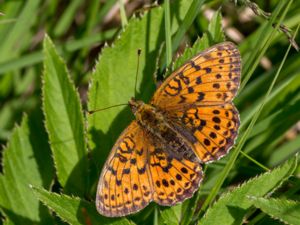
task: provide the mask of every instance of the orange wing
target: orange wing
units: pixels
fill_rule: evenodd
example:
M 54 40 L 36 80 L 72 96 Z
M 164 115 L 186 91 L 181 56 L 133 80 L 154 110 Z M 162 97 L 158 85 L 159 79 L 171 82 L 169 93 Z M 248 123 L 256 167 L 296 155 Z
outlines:
M 113 147 L 109 157 L 108 158 L 101 173 L 98 185 L 96 203 L 96 207 L 100 214 L 110 217 L 117 217 L 126 215 L 143 209 L 152 199 L 152 194 L 153 190 L 148 166 L 148 154 L 140 138 L 143 136 L 143 132 L 134 120 L 123 132 Z
M 135 120 L 123 132 L 114 146 L 106 163 L 100 177 L 97 191 L 96 206 L 98 211 L 103 215 L 110 217 L 115 217 L 124 216 L 138 211 L 144 208 L 152 199 L 161 205 L 172 205 L 185 199 L 192 196 L 194 192 L 199 186 L 199 184 L 202 179 L 202 171 L 199 163 L 176 158 L 176 157 L 169 154 L 167 149 L 154 141 L 154 139 L 142 130 Z
M 233 104 L 229 103 L 225 103 L 224 105 L 216 105 L 207 107 L 199 106 L 193 106 L 183 111 L 175 111 L 169 114 L 171 119 L 170 124 L 174 124 L 176 126 L 184 127 L 185 131 L 196 137 L 197 141 L 193 144 L 194 148 L 194 152 L 200 160 L 200 161 L 205 163 L 216 160 L 227 154 L 234 142 L 238 132 L 239 122 L 239 115 L 237 110 Z
M 181 127 L 191 134 L 195 136 L 198 141 L 194 143 L 194 151 L 202 163 L 215 160 L 225 155 L 233 144 L 236 137 L 239 125 L 239 117 L 238 112 L 234 106 L 232 101 L 238 89 L 240 82 L 241 58 L 238 50 L 234 44 L 229 42 L 225 42 L 214 46 L 201 53 L 193 58 L 172 74 L 166 80 L 159 88 L 153 96 L 151 103 L 166 113 L 172 125 Z
M 172 150 L 163 145 L 158 141 L 149 137 L 149 142 L 145 141 L 150 154 L 149 161 L 150 172 L 151 174 L 153 186 L 153 200 L 161 205 L 170 206 L 182 201 L 188 198 L 192 197 L 193 193 L 198 189 L 203 176 L 201 165 L 197 162 L 193 162 L 183 158 L 177 157 Z
M 241 58 L 238 50 L 234 44 L 230 42 L 224 42 L 208 49 L 196 56 L 170 75 L 163 83 L 155 93 L 151 101 L 152 104 L 164 110 L 169 111 L 176 109 L 181 110 L 186 105 L 218 105 L 232 101 L 236 93 L 240 83 Z

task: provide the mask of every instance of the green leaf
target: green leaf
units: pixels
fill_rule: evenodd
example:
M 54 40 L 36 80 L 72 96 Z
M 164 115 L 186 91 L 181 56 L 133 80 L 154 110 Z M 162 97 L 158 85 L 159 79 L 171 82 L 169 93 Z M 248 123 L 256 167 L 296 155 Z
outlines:
M 222 16 L 220 10 L 219 10 L 217 11 L 216 11 L 209 24 L 207 34 L 208 32 L 208 36 L 211 45 L 214 44 L 221 42 L 223 42 L 225 39 L 225 37 L 222 25 Z
M 264 212 L 268 214 L 272 217 L 277 219 L 287 224 L 296 225 L 298 225 L 300 220 L 300 202 L 296 202 L 291 200 L 270 198 L 269 199 L 263 198 L 259 198 L 251 196 L 249 196 L 250 202 L 251 200 L 254 205 L 254 206 L 260 209 Z
M 182 204 L 178 204 L 172 207 L 164 207 L 160 212 L 161 217 L 164 222 L 164 224 L 172 225 L 176 225 L 180 223 L 179 222 L 181 218 L 181 212 Z
M 43 108 L 46 120 L 47 131 L 49 136 L 51 149 L 53 153 L 56 170 L 59 182 L 67 193 L 74 193 L 82 197 L 86 193 L 87 183 L 87 155 L 84 134 L 84 126 L 81 105 L 78 94 L 75 89 L 74 85 L 68 74 L 65 64 L 57 54 L 55 49 L 49 38 L 45 36 L 44 45 L 44 63 L 43 86 Z
M 44 203 L 49 209 L 53 211 L 64 221 L 70 224 L 75 225 L 79 224 L 108 225 L 129 225 L 133 223 L 124 218 L 114 219 L 107 218 L 100 215 L 97 211 L 94 204 L 92 204 L 86 201 L 82 200 L 77 197 L 73 197 L 66 195 L 60 195 L 56 193 L 49 192 L 45 189 L 36 187 L 31 187 L 34 193 L 40 201 Z
M 31 117 L 24 116 L 20 127 L 16 127 L 13 132 L 9 142 L 3 153 L 3 174 L 0 174 L 0 209 L 2 214 L 13 224 L 49 224 L 52 220 L 47 209 L 41 205 L 32 192 L 29 187 L 30 183 L 36 186 L 42 186 L 46 188 L 49 188 L 54 174 L 47 137 L 47 136 L 42 125 L 42 113 L 33 113 Z
M 273 191 L 277 188 L 286 180 L 291 176 L 295 169 L 297 164 L 297 160 L 295 156 L 281 166 L 275 169 L 270 172 L 265 173 L 243 184 L 239 187 L 228 193 L 222 196 L 212 207 L 208 209 L 205 215 L 199 222 L 201 225 L 218 224 L 221 220 L 223 225 L 230 224 L 238 224 L 242 223 L 243 219 L 247 212 L 253 204 L 247 197 L 248 195 L 259 197 L 264 196 L 269 193 Z

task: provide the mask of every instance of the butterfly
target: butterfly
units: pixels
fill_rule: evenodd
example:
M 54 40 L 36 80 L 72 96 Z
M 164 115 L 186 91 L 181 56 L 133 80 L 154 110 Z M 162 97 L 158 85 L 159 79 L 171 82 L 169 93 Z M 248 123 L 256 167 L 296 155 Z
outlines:
M 156 91 L 149 104 L 132 98 L 129 103 L 135 118 L 122 133 L 114 145 L 101 173 L 96 194 L 96 206 L 99 213 L 108 217 L 119 217 L 137 212 L 145 207 L 152 201 L 164 206 L 171 206 L 193 196 L 194 192 L 198 189 L 203 177 L 202 165 L 219 159 L 227 153 L 234 143 L 239 127 L 239 114 L 232 101 L 236 94 L 240 84 L 241 64 L 241 56 L 236 46 L 230 42 L 224 42 L 209 48 L 195 56 L 170 75 L 160 86 Z

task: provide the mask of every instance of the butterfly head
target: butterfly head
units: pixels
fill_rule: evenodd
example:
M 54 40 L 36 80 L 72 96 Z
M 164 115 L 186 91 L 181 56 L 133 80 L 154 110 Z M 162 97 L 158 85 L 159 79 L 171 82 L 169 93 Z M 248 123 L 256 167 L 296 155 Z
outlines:
M 144 102 L 143 102 L 139 100 L 134 99 L 136 98 L 131 98 L 129 102 L 129 105 L 134 115 L 144 106 Z

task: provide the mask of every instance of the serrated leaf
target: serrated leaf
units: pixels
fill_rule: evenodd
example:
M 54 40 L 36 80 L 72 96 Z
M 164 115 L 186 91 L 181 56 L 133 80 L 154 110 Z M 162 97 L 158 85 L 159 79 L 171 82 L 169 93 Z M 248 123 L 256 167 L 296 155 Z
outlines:
M 268 214 L 272 217 L 277 219 L 287 224 L 294 225 L 298 225 L 300 221 L 300 202 L 297 202 L 285 199 L 265 198 L 259 198 L 251 196 L 249 196 L 250 202 L 251 200 L 254 205 L 254 206 L 260 209 L 264 212 Z
M 84 134 L 84 126 L 81 106 L 78 94 L 75 89 L 74 85 L 69 76 L 66 67 L 64 63 L 57 53 L 54 46 L 48 37 L 45 37 L 44 42 L 44 58 L 43 91 L 43 108 L 45 116 L 45 122 L 50 141 L 51 149 L 53 153 L 56 170 L 59 182 L 67 193 L 73 193 L 82 196 L 85 194 L 87 186 L 87 155 Z
M 270 172 L 265 173 L 243 184 L 239 187 L 228 193 L 224 195 L 210 208 L 208 210 L 204 217 L 199 221 L 199 224 L 203 225 L 218 224 L 221 220 L 223 225 L 232 224 L 240 224 L 243 220 L 243 218 L 247 212 L 247 210 L 254 204 L 246 197 L 250 195 L 258 197 L 264 196 L 280 186 L 294 171 L 296 167 L 297 163 L 297 158 L 295 157 L 286 162 L 281 166 L 275 169 Z
M 73 197 L 66 195 L 58 195 L 60 194 L 50 192 L 42 188 L 32 187 L 34 193 L 40 201 L 44 203 L 49 209 L 53 211 L 64 221 L 70 224 L 75 225 L 79 224 L 108 225 L 132 225 L 133 223 L 128 221 L 127 219 L 123 218 L 112 219 L 101 216 L 97 211 L 95 207 L 95 204 L 82 200 L 77 197 Z
M 7 219 L 7 224 L 49 224 L 52 220 L 48 211 L 48 209 L 42 206 L 33 194 L 29 187 L 29 184 L 33 184 L 37 186 L 44 186 L 45 188 L 49 188 L 54 174 L 47 137 L 42 125 L 41 113 L 34 113 L 29 118 L 25 115 L 23 118 L 21 125 L 16 127 L 13 132 L 9 142 L 3 153 L 3 174 L 0 174 L 0 208 L 1 212 Z

